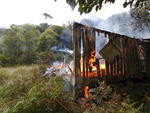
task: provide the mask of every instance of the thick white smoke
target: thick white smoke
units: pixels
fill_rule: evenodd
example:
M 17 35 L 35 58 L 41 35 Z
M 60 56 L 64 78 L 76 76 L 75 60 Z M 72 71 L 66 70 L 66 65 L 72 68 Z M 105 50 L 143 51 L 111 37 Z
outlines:
M 81 22 L 82 24 L 92 26 L 90 27 L 94 27 L 104 30 L 116 33 L 129 36 L 129 37 L 146 38 L 150 38 L 150 28 L 144 27 L 140 30 L 138 30 L 142 28 L 136 28 L 135 30 L 134 24 L 133 24 L 135 20 L 131 17 L 130 13 L 129 12 L 127 13 L 123 13 L 115 15 L 112 16 L 105 20 L 94 17 L 92 17 L 88 19 L 83 19 Z

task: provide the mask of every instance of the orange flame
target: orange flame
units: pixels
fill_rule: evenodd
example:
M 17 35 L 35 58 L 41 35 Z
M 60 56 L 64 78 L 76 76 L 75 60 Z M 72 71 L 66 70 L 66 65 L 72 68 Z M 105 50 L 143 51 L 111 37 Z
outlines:
M 53 68 L 60 70 L 58 69 L 62 69 L 63 65 L 63 62 L 62 64 L 56 66 Z
M 90 54 L 91 55 L 89 59 L 89 63 L 88 61 L 89 66 L 93 67 L 94 63 L 95 61 L 96 63 L 96 56 L 95 58 L 96 52 L 95 50 L 92 50 Z
M 90 54 L 90 56 L 88 60 L 88 68 L 89 66 L 88 71 L 88 77 L 94 77 L 98 76 L 97 69 L 98 68 L 96 64 L 95 66 L 94 64 L 96 61 L 97 60 L 96 55 L 96 51 L 94 50 L 92 50 Z M 100 63 L 99 67 L 101 74 L 100 72 L 101 76 L 104 75 L 106 76 L 106 67 L 105 62 L 101 62 L 103 63 Z M 80 74 L 81 78 L 83 75 L 83 58 L 80 59 L 81 71 L 81 76 Z
M 85 86 L 84 89 L 84 94 L 85 98 L 88 98 L 89 94 L 89 86 Z
M 100 69 L 106 69 L 106 67 L 105 62 L 104 62 L 100 64 Z

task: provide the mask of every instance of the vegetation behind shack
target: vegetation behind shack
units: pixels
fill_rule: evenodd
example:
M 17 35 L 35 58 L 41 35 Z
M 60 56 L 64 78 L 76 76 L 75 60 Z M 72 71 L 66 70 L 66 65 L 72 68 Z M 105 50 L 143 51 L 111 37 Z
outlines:
M 63 26 L 49 25 L 45 23 L 44 24 L 36 25 L 31 25 L 27 24 L 23 25 L 12 25 L 11 28 L 7 29 L 0 29 L 0 66 L 22 65 L 25 64 L 45 63 L 50 63 L 56 60 L 62 60 L 63 58 L 63 53 L 58 52 L 51 49 L 54 46 L 58 46 L 65 45 L 61 48 L 65 48 L 72 49 L 71 44 L 71 29 L 67 26 L 69 25 Z M 65 37 L 62 36 L 66 35 L 65 36 Z

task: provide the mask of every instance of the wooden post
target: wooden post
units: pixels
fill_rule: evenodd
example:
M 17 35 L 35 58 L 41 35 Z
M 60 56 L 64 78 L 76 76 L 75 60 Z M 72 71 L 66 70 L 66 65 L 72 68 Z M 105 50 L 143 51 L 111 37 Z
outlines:
M 86 78 L 85 74 L 86 70 L 86 65 L 85 67 L 86 63 L 85 64 L 86 61 L 85 56 L 86 58 L 85 51 L 85 39 L 84 41 L 85 34 L 85 30 L 86 29 L 82 28 L 82 33 L 83 37 L 82 35 L 82 40 L 83 44 L 82 42 L 83 46 L 82 44 L 83 48 L 83 78 L 85 79 Z
M 106 73 L 105 77 L 106 75 L 106 81 L 109 81 L 109 63 L 105 61 L 106 69 L 105 75 Z
M 74 46 L 73 44 L 74 48 L 74 64 L 75 68 L 74 66 L 75 73 L 74 71 L 75 84 L 73 92 L 75 99 L 77 95 L 78 96 L 77 90 L 79 89 L 80 85 L 80 80 L 78 79 L 80 74 L 80 68 L 79 67 L 80 63 L 79 59 L 80 61 L 79 54 L 80 54 L 79 51 L 79 46 L 78 48 L 79 44 L 79 40 L 78 42 L 79 38 L 79 34 L 80 28 L 78 25 L 79 24 L 74 24 L 73 27 L 73 38 L 74 44 L 73 42 Z

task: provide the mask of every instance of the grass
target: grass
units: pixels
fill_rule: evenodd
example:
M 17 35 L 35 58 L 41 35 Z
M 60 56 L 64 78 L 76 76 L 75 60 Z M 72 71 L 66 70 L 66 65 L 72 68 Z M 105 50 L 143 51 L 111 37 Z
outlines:
M 9 108 L 13 107 L 19 100 L 23 98 L 32 87 L 32 86 L 38 82 L 36 80 L 40 81 L 40 73 L 37 65 L 32 65 L 34 66 L 21 66 L 5 68 L 1 68 L 0 71 L 0 111 L 3 112 L 7 110 Z
M 67 94 L 65 94 L 62 90 L 63 85 L 61 77 L 55 77 L 50 80 L 44 79 L 41 75 L 41 67 L 37 65 L 33 65 L 29 66 L 20 66 L 5 68 L 1 68 L 0 71 L 0 113 L 74 113 L 75 111 L 75 106 L 78 106 L 70 99 L 72 98 L 69 99 Z M 78 113 L 80 112 L 75 112 Z
M 87 108 L 81 104 L 77 103 L 74 102 L 72 96 L 62 91 L 63 85 L 62 78 L 60 77 L 54 77 L 50 80 L 47 79 L 41 76 L 42 71 L 44 68 L 44 66 L 32 65 L 28 66 L 19 66 L 4 68 L 0 68 L 0 113 L 149 113 L 150 111 L 150 84 L 149 80 L 136 83 L 129 82 L 125 83 L 125 86 L 123 83 L 119 83 L 114 85 L 109 85 L 112 89 L 112 93 L 107 94 L 109 98 L 105 100 L 101 106 L 94 106 L 91 108 Z

